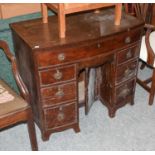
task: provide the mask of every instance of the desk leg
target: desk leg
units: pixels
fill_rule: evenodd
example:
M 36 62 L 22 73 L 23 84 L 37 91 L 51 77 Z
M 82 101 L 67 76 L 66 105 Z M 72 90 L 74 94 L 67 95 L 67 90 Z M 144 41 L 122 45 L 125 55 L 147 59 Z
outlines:
M 51 133 L 45 132 L 43 133 L 42 134 L 42 140 L 44 141 L 48 141 Z
M 80 132 L 79 124 L 77 123 L 73 128 L 76 133 Z
M 134 105 L 134 99 L 133 99 L 130 104 L 130 105 Z
M 108 108 L 109 116 L 110 117 L 112 118 L 115 117 L 116 109 L 114 108 Z

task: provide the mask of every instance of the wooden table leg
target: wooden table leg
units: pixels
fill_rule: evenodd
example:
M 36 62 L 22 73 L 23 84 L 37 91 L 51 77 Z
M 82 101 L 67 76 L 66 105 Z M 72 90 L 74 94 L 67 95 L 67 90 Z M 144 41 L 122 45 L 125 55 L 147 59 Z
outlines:
M 65 18 L 64 5 L 63 4 L 59 4 L 58 15 L 59 29 L 59 37 L 61 38 L 65 38 L 66 24 Z
M 41 4 L 42 13 L 42 17 L 43 23 L 48 23 L 48 9 L 46 4 Z
M 121 18 L 122 14 L 122 4 L 116 4 L 115 9 L 115 25 L 120 25 Z

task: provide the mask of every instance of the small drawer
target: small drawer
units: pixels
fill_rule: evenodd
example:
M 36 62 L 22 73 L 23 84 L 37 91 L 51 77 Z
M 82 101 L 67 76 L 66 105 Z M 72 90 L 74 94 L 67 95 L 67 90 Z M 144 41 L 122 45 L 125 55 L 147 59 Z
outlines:
M 75 65 L 69 65 L 71 66 L 59 67 L 52 69 L 48 69 L 40 71 L 39 72 L 40 80 L 40 84 L 43 85 L 47 85 L 57 83 L 61 83 L 59 82 L 65 81 L 72 80 L 76 78 L 76 69 Z
M 139 44 L 137 45 L 132 47 L 125 50 L 121 51 L 117 53 L 117 64 L 120 64 L 126 61 L 130 60 L 134 58 L 137 58 L 139 55 L 140 49 L 140 45 Z
M 119 65 L 121 66 L 117 67 L 116 76 L 116 84 L 118 84 L 127 80 L 129 80 L 129 79 L 134 77 L 135 76 L 136 76 L 138 64 L 138 60 L 134 61 L 128 63 L 124 65 Z
M 41 88 L 41 96 L 43 105 L 46 106 L 59 104 L 63 102 L 66 102 L 67 101 L 76 99 L 77 95 L 77 93 L 76 82 L 71 82 L 73 83 L 70 83 L 54 86 L 46 88 Z
M 78 118 L 77 113 L 77 107 L 76 103 L 72 103 L 68 104 L 65 104 L 58 107 L 50 108 L 44 110 L 45 124 L 47 129 L 55 129 L 55 128 L 67 126 L 72 124 L 77 123 Z
M 124 100 L 127 100 L 130 96 L 132 98 L 133 97 L 136 81 L 136 79 L 134 79 L 130 81 L 126 83 L 125 83 L 122 85 L 118 87 L 116 87 L 116 94 L 115 92 L 116 97 L 115 95 L 116 101 L 116 105 L 118 105 L 122 103 L 123 101 L 125 104 L 126 101 Z

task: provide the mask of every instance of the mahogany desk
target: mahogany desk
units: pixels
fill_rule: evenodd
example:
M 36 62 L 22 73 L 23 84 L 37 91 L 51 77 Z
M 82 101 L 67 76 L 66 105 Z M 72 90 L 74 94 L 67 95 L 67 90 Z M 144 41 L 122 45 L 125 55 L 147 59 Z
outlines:
M 20 73 L 31 94 L 31 102 L 33 109 L 35 121 L 41 130 L 43 140 L 48 140 L 51 133 L 64 130 L 70 128 L 74 128 L 75 132 L 79 132 L 79 110 L 78 91 L 79 74 L 83 69 L 87 73 L 91 67 L 96 68 L 96 74 L 95 99 L 99 99 L 108 108 L 110 117 L 114 117 L 116 110 L 128 103 L 134 104 L 134 99 L 136 80 L 139 52 L 142 32 L 144 23 L 133 17 L 123 14 L 120 26 L 114 25 L 114 15 L 113 10 L 105 10 L 97 14 L 91 13 L 83 13 L 76 15 L 71 15 L 66 18 L 67 22 L 66 38 L 60 39 L 58 33 L 57 17 L 52 16 L 47 24 L 42 24 L 42 19 L 38 19 L 11 24 L 15 49 L 15 53 L 17 58 Z M 86 97 L 87 95 L 87 84 L 85 86 Z M 88 78 L 84 79 L 86 84 Z

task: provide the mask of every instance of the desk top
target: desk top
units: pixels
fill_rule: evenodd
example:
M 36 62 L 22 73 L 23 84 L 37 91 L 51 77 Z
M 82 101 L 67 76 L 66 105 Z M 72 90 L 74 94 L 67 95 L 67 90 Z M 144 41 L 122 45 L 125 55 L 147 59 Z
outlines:
M 117 26 L 115 25 L 114 24 L 114 10 L 112 9 L 105 9 L 99 13 L 95 14 L 93 11 L 85 13 L 80 13 L 76 14 L 68 15 L 66 19 L 66 37 L 64 38 L 59 38 L 58 35 L 58 20 L 57 16 L 53 16 L 49 17 L 49 22 L 46 24 L 42 23 L 42 19 L 36 19 L 14 23 L 10 25 L 13 30 L 33 49 L 39 49 L 50 48 L 67 45 L 75 45 L 80 43 L 94 41 L 92 40 L 99 39 L 104 39 L 104 38 L 124 31 L 128 31 L 133 28 L 137 27 L 144 24 L 143 21 L 141 21 L 132 16 L 126 15 L 124 12 L 122 15 L 121 24 Z

